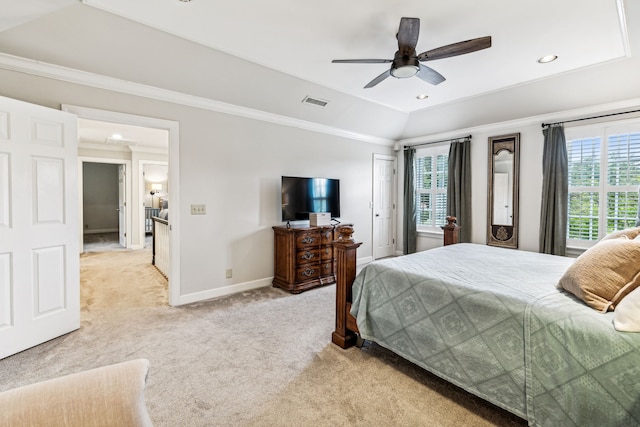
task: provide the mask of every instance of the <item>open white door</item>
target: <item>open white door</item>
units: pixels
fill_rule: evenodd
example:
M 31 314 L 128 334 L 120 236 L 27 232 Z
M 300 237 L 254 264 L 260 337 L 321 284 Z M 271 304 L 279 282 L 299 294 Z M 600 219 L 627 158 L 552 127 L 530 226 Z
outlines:
M 77 127 L 75 115 L 7 98 L 0 97 L 0 359 L 80 328 L 78 191 L 77 172 Z
M 120 164 L 122 165 L 118 165 L 118 175 L 119 179 L 118 196 L 118 218 L 119 240 L 119 244 L 126 248 L 127 246 L 126 221 L 126 170 L 125 165 Z
M 373 181 L 374 185 L 373 196 L 373 228 L 374 260 L 395 255 L 394 221 L 395 209 L 394 197 L 396 158 L 388 156 L 374 155 L 374 166 Z

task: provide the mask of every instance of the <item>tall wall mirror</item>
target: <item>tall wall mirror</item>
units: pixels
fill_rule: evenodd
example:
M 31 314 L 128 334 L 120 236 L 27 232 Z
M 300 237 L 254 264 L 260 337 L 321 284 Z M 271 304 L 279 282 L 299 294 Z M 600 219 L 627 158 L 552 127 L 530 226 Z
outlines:
M 488 245 L 514 248 L 518 248 L 518 192 L 519 170 L 519 155 L 520 133 L 491 137 L 488 141 L 489 148 L 488 165 L 488 226 L 487 241 Z

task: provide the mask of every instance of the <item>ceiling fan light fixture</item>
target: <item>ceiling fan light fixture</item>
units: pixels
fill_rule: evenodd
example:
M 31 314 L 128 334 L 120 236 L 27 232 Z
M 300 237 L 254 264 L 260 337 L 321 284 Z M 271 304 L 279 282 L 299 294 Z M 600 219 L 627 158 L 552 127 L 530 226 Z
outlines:
M 419 70 L 419 66 L 411 65 L 404 65 L 399 67 L 391 69 L 391 75 L 397 78 L 406 78 L 411 77 L 417 74 Z
M 552 62 L 559 58 L 558 57 L 557 55 L 547 55 L 538 59 L 537 62 L 542 64 Z
M 391 75 L 397 78 L 406 78 L 411 77 L 417 74 L 420 69 L 420 65 L 419 61 L 416 56 L 411 56 L 403 55 L 397 52 L 390 71 Z

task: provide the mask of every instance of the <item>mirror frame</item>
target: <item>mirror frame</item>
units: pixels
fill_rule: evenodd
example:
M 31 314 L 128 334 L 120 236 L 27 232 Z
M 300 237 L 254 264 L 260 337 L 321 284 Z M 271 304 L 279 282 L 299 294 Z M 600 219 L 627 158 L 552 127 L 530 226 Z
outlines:
M 518 248 L 519 192 L 519 156 L 520 132 L 511 134 L 493 137 L 488 138 L 489 153 L 488 158 L 488 186 L 487 245 L 514 248 Z M 512 201 L 512 225 L 496 224 L 493 223 L 494 214 L 493 210 L 494 198 L 494 159 L 497 154 L 504 149 L 513 154 L 513 167 L 512 171 L 513 175 Z

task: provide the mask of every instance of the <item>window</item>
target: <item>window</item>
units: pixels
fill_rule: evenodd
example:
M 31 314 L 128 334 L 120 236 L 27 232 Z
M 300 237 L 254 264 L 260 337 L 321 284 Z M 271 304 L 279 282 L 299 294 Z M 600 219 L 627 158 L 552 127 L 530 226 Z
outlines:
M 417 229 L 424 231 L 441 231 L 440 226 L 446 224 L 448 167 L 448 146 L 437 146 L 417 150 L 415 157 L 414 175 L 417 219 Z
M 638 209 L 638 193 L 640 185 L 640 120 L 629 121 L 572 128 L 566 129 L 569 176 L 567 246 L 587 248 L 612 231 L 635 226 Z

